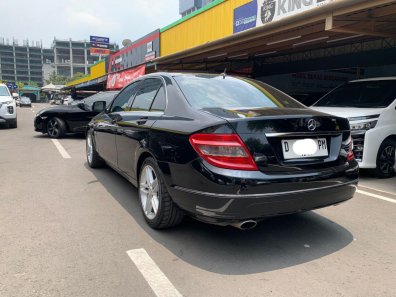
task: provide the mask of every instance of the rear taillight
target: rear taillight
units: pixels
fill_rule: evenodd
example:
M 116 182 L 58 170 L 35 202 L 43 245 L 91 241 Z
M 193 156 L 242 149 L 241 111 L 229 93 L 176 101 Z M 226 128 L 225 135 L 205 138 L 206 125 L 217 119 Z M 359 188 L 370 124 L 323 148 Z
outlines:
M 353 141 L 351 138 L 350 141 L 348 144 L 347 159 L 347 161 L 353 161 L 355 158 L 353 150 Z
M 210 164 L 217 167 L 238 170 L 246 170 L 253 171 L 258 170 L 257 166 L 242 140 L 240 138 L 237 134 L 195 134 L 190 137 L 190 143 L 199 155 Z

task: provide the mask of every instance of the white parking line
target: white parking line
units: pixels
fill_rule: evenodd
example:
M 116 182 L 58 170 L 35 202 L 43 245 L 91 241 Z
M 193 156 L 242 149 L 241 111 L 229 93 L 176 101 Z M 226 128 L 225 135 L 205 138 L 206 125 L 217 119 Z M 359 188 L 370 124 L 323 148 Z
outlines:
M 136 249 L 134 250 L 127 251 L 128 256 L 129 256 L 145 279 L 148 283 L 154 292 L 156 296 L 161 297 L 183 297 L 172 284 L 169 280 L 162 272 L 144 249 Z
M 389 198 L 382 196 L 370 193 L 365 191 L 357 190 L 356 192 L 360 194 L 368 196 L 379 199 L 389 202 L 394 203 L 396 203 L 396 200 L 394 199 Z
M 396 196 L 396 193 L 393 193 L 377 189 L 370 187 L 365 186 L 363 185 L 359 185 L 359 188 L 363 188 L 374 191 L 382 193 L 391 195 Z
M 68 153 L 60 143 L 58 140 L 54 139 L 52 139 L 52 141 L 57 149 L 58 149 L 59 152 L 64 159 L 71 159 L 71 157 Z

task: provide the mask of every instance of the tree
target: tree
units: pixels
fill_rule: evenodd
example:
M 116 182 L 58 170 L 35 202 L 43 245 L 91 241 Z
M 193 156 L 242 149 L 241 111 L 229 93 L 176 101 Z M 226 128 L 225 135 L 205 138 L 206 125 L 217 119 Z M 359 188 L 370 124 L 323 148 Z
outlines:
M 75 73 L 73 77 L 69 79 L 68 78 L 68 82 L 74 81 L 75 80 L 80 79 L 86 76 L 85 75 L 85 74 L 80 72 L 76 72 L 78 73 Z
M 67 77 L 60 75 L 56 74 L 56 72 L 54 71 L 50 74 L 49 79 L 46 80 L 46 84 L 50 84 L 51 83 L 55 85 L 65 85 L 68 81 L 69 79 Z

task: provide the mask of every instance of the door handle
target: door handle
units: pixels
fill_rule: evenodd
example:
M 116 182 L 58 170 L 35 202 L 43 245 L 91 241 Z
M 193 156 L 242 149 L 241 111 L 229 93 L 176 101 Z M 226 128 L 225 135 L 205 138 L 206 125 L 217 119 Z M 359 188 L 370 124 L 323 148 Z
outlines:
M 148 117 L 143 117 L 139 119 L 135 122 L 139 125 L 143 125 L 146 124 L 146 123 L 148 119 Z

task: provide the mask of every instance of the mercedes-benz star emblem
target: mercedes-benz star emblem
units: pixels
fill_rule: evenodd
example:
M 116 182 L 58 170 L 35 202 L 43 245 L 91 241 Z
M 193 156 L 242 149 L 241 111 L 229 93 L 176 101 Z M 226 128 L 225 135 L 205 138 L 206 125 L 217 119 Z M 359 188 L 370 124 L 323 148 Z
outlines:
M 308 130 L 310 131 L 314 131 L 317 127 L 317 125 L 316 120 L 312 119 L 308 121 Z

